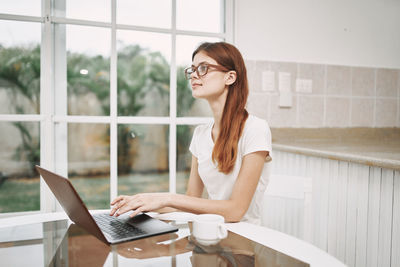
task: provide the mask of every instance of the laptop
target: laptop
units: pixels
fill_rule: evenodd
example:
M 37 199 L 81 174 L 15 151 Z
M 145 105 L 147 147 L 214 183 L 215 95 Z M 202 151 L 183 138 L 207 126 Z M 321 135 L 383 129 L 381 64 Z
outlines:
M 93 235 L 103 242 L 109 245 L 144 238 L 178 231 L 178 228 L 160 220 L 151 217 L 143 213 L 139 214 L 132 218 L 127 214 L 116 217 L 111 216 L 107 213 L 102 213 L 91 215 L 76 190 L 68 179 L 35 165 L 36 168 L 58 200 L 70 219 L 76 224 L 84 229 L 89 233 Z

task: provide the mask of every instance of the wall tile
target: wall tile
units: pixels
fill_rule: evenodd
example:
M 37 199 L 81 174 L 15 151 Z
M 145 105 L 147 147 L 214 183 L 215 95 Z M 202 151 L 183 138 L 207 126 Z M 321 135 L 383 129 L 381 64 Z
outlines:
M 246 64 L 248 72 L 250 91 L 248 103 L 248 109 L 250 113 L 265 119 L 269 122 L 272 127 L 400 127 L 400 70 L 327 65 L 286 62 L 278 62 L 247 60 Z M 291 89 L 293 93 L 293 106 L 289 108 L 279 108 L 279 85 L 278 80 L 280 72 L 289 72 L 291 76 Z M 262 71 L 275 71 L 275 92 L 262 92 Z M 313 79 L 313 90 L 312 94 L 295 93 L 296 78 L 307 79 Z
M 350 67 L 342 66 L 336 66 L 328 65 L 327 68 L 327 73 L 326 77 L 327 81 L 326 80 L 327 85 L 326 94 L 329 95 L 337 95 L 344 96 L 351 95 L 351 69 Z
M 390 97 L 397 97 L 398 86 L 399 80 L 399 72 L 398 70 L 388 69 L 378 69 L 377 71 L 376 86 L 377 96 Z
M 297 63 L 285 62 L 271 62 L 270 65 L 270 70 L 275 72 L 275 84 L 277 92 L 279 89 L 279 72 L 287 72 L 291 74 L 291 91 L 295 93 L 295 83 L 297 76 Z
M 376 99 L 376 105 L 375 126 L 378 127 L 393 127 L 397 125 L 397 110 L 398 100 L 396 99 Z
M 299 111 L 298 118 L 298 122 L 301 127 L 320 127 L 323 125 L 324 109 L 324 98 L 317 96 L 308 96 L 298 95 L 298 113 Z
M 318 94 L 320 95 L 325 93 L 325 65 L 313 64 L 305 64 L 299 63 L 299 69 L 298 78 L 301 79 L 311 79 L 312 81 L 312 94 Z
M 264 119 L 268 121 L 270 110 L 270 98 L 273 97 L 269 94 L 250 91 L 247 104 L 247 109 L 249 113 Z
M 256 92 L 261 92 L 262 90 L 262 72 L 265 71 L 270 70 L 270 62 L 266 61 L 256 61 L 255 70 L 251 77 L 253 81 L 252 87 L 249 89 Z
M 256 88 L 256 61 L 254 60 L 245 60 L 245 62 L 247 73 L 248 80 L 249 86 L 249 90 L 256 90 L 259 88 Z M 261 88 L 260 89 L 261 91 Z
M 268 119 L 267 120 L 270 126 L 273 127 L 297 127 L 296 120 L 296 114 L 297 110 L 296 97 L 298 96 L 293 95 L 293 106 L 290 108 L 281 108 L 277 105 L 279 105 L 279 95 L 271 95 L 270 107 L 271 111 Z
M 353 98 L 352 100 L 351 111 L 351 127 L 373 127 L 374 115 L 374 104 L 375 100 L 370 98 Z
M 355 96 L 374 96 L 375 94 L 375 69 L 371 68 L 356 67 L 352 68 L 352 95 Z
M 327 97 L 326 102 L 326 125 L 324 126 L 331 127 L 347 127 L 349 126 L 350 104 L 350 99 L 345 97 Z

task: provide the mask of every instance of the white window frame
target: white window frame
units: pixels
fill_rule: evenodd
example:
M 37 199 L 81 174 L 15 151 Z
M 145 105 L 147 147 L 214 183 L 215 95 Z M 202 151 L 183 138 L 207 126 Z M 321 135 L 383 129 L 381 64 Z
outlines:
M 67 145 L 67 123 L 102 123 L 110 125 L 110 199 L 116 198 L 118 189 L 117 158 L 117 130 L 118 124 L 169 125 L 169 192 L 176 193 L 176 146 L 177 142 L 176 127 L 180 125 L 195 125 L 209 122 L 213 118 L 205 117 L 177 117 L 176 84 L 176 35 L 215 37 L 234 43 L 234 0 L 221 0 L 225 5 L 221 18 L 226 32 L 218 33 L 176 30 L 176 0 L 172 0 L 171 29 L 116 24 L 116 0 L 111 0 L 111 23 L 72 19 L 51 15 L 53 0 L 42 0 L 42 17 L 0 14 L 0 20 L 11 20 L 42 23 L 41 52 L 41 63 L 40 114 L 35 115 L 27 114 L 0 114 L 0 121 L 27 121 L 40 123 L 40 132 L 41 166 L 67 177 L 68 168 Z M 117 61 L 116 32 L 120 29 L 170 34 L 171 40 L 170 83 L 170 107 L 169 116 L 154 117 L 126 116 L 117 116 Z M 61 33 L 54 30 L 56 24 L 63 25 L 76 25 L 101 27 L 111 29 L 110 80 L 110 116 L 75 116 L 67 115 L 67 95 L 66 88 L 54 88 L 59 84 L 66 84 L 63 66 L 56 66 L 62 59 L 61 53 L 65 53 L 65 37 L 56 35 Z M 61 210 L 46 184 L 40 179 L 40 212 L 53 212 Z M 23 214 L 32 214 L 32 212 L 8 213 L 8 215 Z M 0 217 L 8 216 L 4 212 Z M 59 4 L 65 4 L 60 0 Z

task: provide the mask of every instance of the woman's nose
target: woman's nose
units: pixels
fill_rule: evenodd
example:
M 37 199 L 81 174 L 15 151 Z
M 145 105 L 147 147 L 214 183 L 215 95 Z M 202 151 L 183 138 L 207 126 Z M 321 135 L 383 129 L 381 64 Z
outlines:
M 192 80 L 193 78 L 198 79 L 199 78 L 197 73 L 195 70 L 190 76 Z

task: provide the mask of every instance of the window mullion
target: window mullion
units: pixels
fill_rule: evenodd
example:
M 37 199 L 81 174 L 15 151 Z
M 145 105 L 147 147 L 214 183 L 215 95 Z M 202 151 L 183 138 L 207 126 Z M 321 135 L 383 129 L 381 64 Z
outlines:
M 44 118 L 40 126 L 40 158 L 41 166 L 53 171 L 55 170 L 55 165 L 54 126 L 52 119 L 54 112 L 54 92 L 53 88 L 54 82 L 53 78 L 54 62 L 53 26 L 50 20 L 51 7 L 50 0 L 42 0 L 42 15 L 44 18 L 44 22 L 42 26 L 41 55 L 40 99 L 40 113 Z M 51 212 L 55 210 L 55 200 L 49 189 L 42 178 L 40 180 L 40 208 L 42 212 Z
M 68 126 L 67 122 L 56 122 L 54 117 L 59 116 L 63 117 L 67 116 L 67 60 L 66 37 L 66 24 L 55 24 L 53 21 L 54 47 L 54 104 L 55 102 L 53 119 L 54 127 L 54 139 L 55 153 L 54 152 L 55 159 L 55 172 L 65 177 L 68 177 Z M 66 0 L 58 0 L 53 2 L 54 6 L 53 10 L 59 15 L 65 15 L 66 11 Z M 56 205 L 56 211 L 62 211 L 63 209 L 60 205 Z
M 176 149 L 177 135 L 176 131 L 177 101 L 176 102 L 177 94 L 177 89 L 176 66 L 176 0 L 172 0 L 172 10 L 171 23 L 172 27 L 171 46 L 171 53 L 170 76 L 170 109 L 169 142 L 169 191 L 172 193 L 176 193 Z
M 118 150 L 117 152 L 118 143 L 117 136 L 118 138 L 117 127 L 117 67 L 116 26 L 116 0 L 111 0 L 111 18 L 112 22 L 111 31 L 111 45 L 110 68 L 110 200 L 114 199 L 118 193 L 118 172 L 117 168 L 118 164 Z

